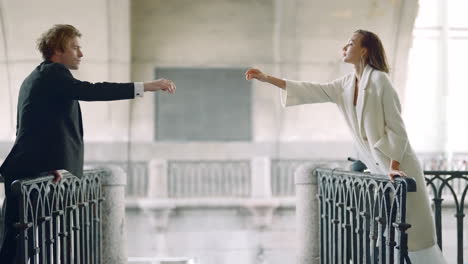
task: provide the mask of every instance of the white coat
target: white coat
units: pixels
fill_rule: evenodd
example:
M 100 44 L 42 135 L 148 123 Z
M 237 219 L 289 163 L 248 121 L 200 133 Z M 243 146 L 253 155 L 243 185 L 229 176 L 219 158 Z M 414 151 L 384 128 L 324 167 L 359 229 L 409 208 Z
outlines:
M 337 80 L 324 84 L 286 80 L 285 106 L 316 103 L 329 102 L 335 103 L 344 116 L 348 125 L 351 130 L 358 155 L 372 173 L 389 175 L 391 160 L 399 161 L 400 165 L 400 170 L 404 171 L 410 177 L 415 179 L 417 184 L 417 193 L 408 193 L 407 206 L 407 222 L 413 226 L 408 230 L 409 238 L 408 245 L 409 251 L 416 251 L 432 247 L 436 244 L 434 223 L 422 169 L 416 156 L 408 141 L 407 135 L 401 115 L 401 106 L 396 92 L 393 87 L 388 75 L 384 72 L 376 70 L 369 66 L 366 66 L 359 84 L 358 96 L 356 106 L 354 106 L 355 74 L 351 73 Z

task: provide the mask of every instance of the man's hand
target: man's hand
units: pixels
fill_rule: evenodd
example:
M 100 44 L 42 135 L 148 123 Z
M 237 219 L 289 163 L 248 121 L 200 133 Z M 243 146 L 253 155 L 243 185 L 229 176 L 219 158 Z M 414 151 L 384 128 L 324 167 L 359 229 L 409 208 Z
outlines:
M 63 177 L 61 173 L 59 171 L 55 170 L 54 171 L 50 171 L 51 174 L 55 176 L 54 177 L 53 181 L 54 183 L 58 183 Z
M 170 80 L 164 79 L 159 79 L 157 80 L 156 80 L 148 82 L 144 82 L 144 90 L 145 92 L 148 91 L 154 92 L 162 90 L 172 94 L 175 93 L 176 87 L 174 83 Z

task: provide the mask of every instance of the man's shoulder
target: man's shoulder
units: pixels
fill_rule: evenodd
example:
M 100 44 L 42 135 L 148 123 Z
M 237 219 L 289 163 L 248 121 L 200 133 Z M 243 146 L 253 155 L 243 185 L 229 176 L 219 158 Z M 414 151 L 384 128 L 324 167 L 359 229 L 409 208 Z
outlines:
M 36 72 L 42 77 L 47 79 L 56 77 L 60 75 L 63 75 L 70 74 L 69 70 L 62 64 L 48 61 L 45 61 L 38 65 L 33 73 Z
M 21 86 L 21 90 L 25 91 L 36 91 L 39 87 L 41 91 L 46 91 L 42 88 L 49 87 L 57 80 L 61 78 L 59 77 L 65 75 L 67 70 L 63 64 L 55 63 L 44 61 L 37 66 L 24 80 Z

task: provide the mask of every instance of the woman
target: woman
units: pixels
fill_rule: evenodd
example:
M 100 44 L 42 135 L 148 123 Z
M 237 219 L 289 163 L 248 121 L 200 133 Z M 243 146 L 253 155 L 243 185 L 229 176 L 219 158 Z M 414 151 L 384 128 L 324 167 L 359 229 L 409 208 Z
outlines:
M 418 186 L 425 186 L 423 171 L 413 150 L 409 143 L 401 115 L 401 107 L 397 94 L 390 81 L 388 74 L 389 70 L 384 49 L 380 39 L 374 33 L 358 29 L 343 48 L 343 62 L 354 64 L 355 72 L 329 83 L 324 84 L 286 80 L 280 79 L 266 74 L 257 69 L 249 69 L 246 73 L 246 80 L 255 79 L 272 84 L 286 91 L 286 106 L 314 103 L 331 102 L 335 103 L 344 116 L 347 123 L 351 130 L 360 159 L 364 162 L 372 173 L 387 174 L 392 179 L 397 175 L 414 177 Z M 426 188 L 417 188 L 417 192 L 408 194 L 407 207 L 412 209 L 407 212 L 407 221 L 413 226 L 408 230 L 409 238 L 408 244 L 409 256 L 413 263 L 446 263 L 436 243 L 434 222 Z

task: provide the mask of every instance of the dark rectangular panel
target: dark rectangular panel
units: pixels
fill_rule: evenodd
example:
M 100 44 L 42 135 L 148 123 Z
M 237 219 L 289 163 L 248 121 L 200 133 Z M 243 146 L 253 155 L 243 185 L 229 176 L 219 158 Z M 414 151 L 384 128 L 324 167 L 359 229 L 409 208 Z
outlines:
M 174 95 L 162 93 L 156 93 L 155 109 L 156 113 L 156 140 L 165 141 L 250 141 L 252 133 L 251 116 L 251 84 L 244 77 L 245 69 L 235 68 L 157 68 L 156 73 L 156 78 L 165 78 L 173 80 L 178 88 Z

